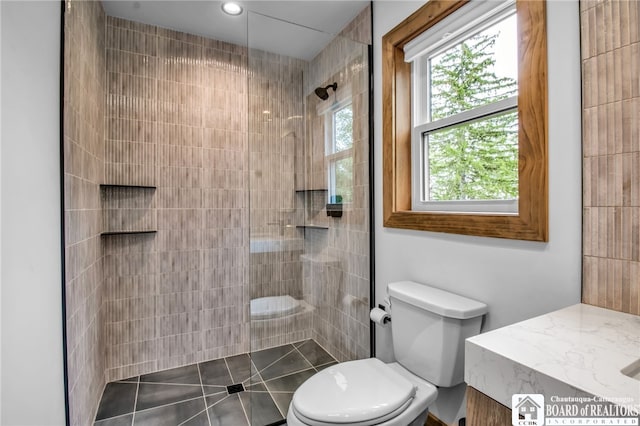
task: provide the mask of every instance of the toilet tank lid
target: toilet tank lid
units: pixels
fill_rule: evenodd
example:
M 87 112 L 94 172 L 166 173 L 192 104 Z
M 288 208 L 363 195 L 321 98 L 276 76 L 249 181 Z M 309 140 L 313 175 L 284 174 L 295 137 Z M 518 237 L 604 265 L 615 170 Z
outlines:
M 390 297 L 445 317 L 459 319 L 468 319 L 483 315 L 487 313 L 488 309 L 487 305 L 481 302 L 429 286 L 411 281 L 403 281 L 388 284 L 387 290 Z

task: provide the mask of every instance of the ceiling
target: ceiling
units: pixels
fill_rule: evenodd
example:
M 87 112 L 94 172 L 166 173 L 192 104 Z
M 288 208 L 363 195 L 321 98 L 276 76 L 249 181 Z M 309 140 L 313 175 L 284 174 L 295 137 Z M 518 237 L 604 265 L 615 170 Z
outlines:
M 245 11 L 239 16 L 230 16 L 221 11 L 221 1 L 161 0 L 102 0 L 104 8 L 108 15 L 207 37 L 245 46 L 248 40 L 250 47 L 268 51 L 309 61 L 315 57 L 337 33 L 345 27 L 370 2 L 359 0 L 342 0 L 338 1 L 322 0 L 273 1 L 267 0 L 239 1 Z

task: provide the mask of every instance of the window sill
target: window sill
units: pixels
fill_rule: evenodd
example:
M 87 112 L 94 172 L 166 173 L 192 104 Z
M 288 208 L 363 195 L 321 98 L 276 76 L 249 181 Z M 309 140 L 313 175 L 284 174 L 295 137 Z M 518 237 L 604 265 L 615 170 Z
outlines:
M 535 215 L 509 214 L 488 214 L 437 212 L 407 211 L 397 211 L 385 214 L 384 226 L 395 228 L 478 236 L 536 241 L 547 241 L 546 227 L 535 222 Z

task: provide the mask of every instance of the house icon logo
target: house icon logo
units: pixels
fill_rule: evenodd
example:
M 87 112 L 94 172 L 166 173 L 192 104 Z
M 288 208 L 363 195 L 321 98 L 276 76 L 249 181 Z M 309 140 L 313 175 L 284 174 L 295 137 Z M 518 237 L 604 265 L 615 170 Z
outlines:
M 544 415 L 544 395 L 538 394 L 514 394 L 512 397 L 512 422 L 513 426 L 543 426 L 545 422 Z

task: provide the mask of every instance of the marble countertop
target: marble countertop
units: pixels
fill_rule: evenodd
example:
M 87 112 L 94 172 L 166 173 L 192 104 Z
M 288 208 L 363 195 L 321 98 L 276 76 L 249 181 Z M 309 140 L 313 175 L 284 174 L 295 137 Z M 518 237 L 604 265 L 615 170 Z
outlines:
M 640 404 L 640 381 L 623 374 L 621 370 L 640 359 L 640 317 L 583 304 L 578 304 L 467 339 L 465 347 L 465 380 L 467 384 L 486 394 L 506 406 L 511 407 L 511 396 L 516 393 L 540 393 L 550 396 L 594 396 L 610 398 L 632 398 L 635 404 Z

